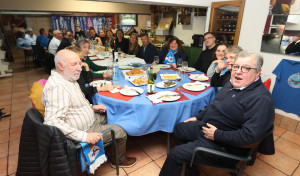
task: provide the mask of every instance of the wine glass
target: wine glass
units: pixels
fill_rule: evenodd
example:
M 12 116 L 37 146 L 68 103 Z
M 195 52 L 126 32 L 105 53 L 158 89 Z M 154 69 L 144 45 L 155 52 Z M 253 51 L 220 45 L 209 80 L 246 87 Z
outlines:
M 156 64 L 159 64 L 159 56 L 154 56 L 154 62 L 156 62 Z
M 178 76 L 176 79 L 178 83 L 177 91 L 178 90 L 179 92 L 180 88 L 179 90 L 180 87 L 180 83 L 182 79 L 182 74 L 180 70 L 179 69 L 175 72 L 179 75 Z
M 184 75 L 186 70 L 187 71 L 188 66 L 188 62 L 186 61 L 183 61 L 182 63 L 183 73 Z
M 178 68 L 182 67 L 183 60 L 181 59 L 183 58 L 178 58 L 177 61 L 177 68 L 180 69 Z

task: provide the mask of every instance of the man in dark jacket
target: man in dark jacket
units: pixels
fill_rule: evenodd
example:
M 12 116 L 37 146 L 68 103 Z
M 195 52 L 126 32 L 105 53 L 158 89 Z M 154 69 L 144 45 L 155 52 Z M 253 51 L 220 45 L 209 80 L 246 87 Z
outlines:
M 57 52 L 61 50 L 66 48 L 67 47 L 72 45 L 73 39 L 73 32 L 69 30 L 68 30 L 64 36 L 64 37 L 61 42 L 58 48 L 57 47 Z
M 157 56 L 157 51 L 155 46 L 149 42 L 149 38 L 147 34 L 143 34 L 140 36 L 143 44 L 140 48 L 139 52 L 138 57 L 144 59 L 147 64 L 152 64 L 154 60 L 154 56 Z
M 216 39 L 213 33 L 209 32 L 208 32 L 204 34 L 204 41 L 207 49 L 201 52 L 201 53 L 197 61 L 194 66 L 194 68 L 201 71 L 202 72 L 207 73 L 207 71 L 212 62 L 213 54 L 215 53 L 217 46 L 215 40 L 216 42 Z
M 175 126 L 174 133 L 175 141 L 177 145 L 168 155 L 159 176 L 179 175 L 182 163 L 190 163 L 193 153 L 194 147 L 204 147 L 216 150 L 223 151 L 238 155 L 245 155 L 249 149 L 239 147 L 252 144 L 262 139 L 267 132 L 273 127 L 275 112 L 272 97 L 270 93 L 262 82 L 260 77 L 263 60 L 261 56 L 253 52 L 246 51 L 242 51 L 237 57 L 232 67 L 231 77 L 231 81 L 226 83 L 214 100 L 207 108 L 194 117 L 192 117 L 181 123 Z M 196 158 L 196 163 L 206 165 L 224 165 L 233 166 L 236 164 L 236 160 L 220 157 L 210 154 L 201 152 Z M 271 140 L 263 145 L 270 150 L 274 152 L 274 141 Z

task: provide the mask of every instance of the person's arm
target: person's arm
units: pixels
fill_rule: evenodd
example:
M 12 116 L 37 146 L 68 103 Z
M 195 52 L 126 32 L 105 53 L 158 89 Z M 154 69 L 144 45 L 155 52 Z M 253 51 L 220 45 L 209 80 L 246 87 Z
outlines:
M 159 53 L 159 58 L 160 62 L 158 63 L 162 64 L 164 61 L 166 56 L 165 49 L 166 51 L 166 47 L 162 49 Z
M 214 141 L 219 142 L 233 146 L 240 146 L 252 144 L 260 140 L 271 127 L 272 127 L 275 113 L 274 112 L 273 100 L 269 96 L 265 95 L 258 95 L 247 102 L 247 107 L 244 111 L 243 124 L 241 128 L 233 131 L 225 131 L 217 129 L 214 134 Z
M 86 87 L 86 83 L 88 83 L 92 81 L 93 77 L 93 73 L 90 71 L 82 71 L 80 75 L 80 77 L 77 81 L 79 85 L 81 90 L 84 94 L 86 98 L 87 99 L 91 97 L 97 92 L 97 88 L 95 87 L 90 86 Z
M 91 70 L 96 71 L 102 70 L 106 70 L 108 68 L 105 66 L 100 66 L 96 64 L 91 60 L 89 59 L 91 58 L 87 57 L 84 62 L 86 62 Z
M 45 114 L 44 123 L 48 125 L 54 126 L 58 128 L 69 138 L 76 141 L 85 141 L 87 136 L 87 133 L 83 131 L 78 130 L 70 125 L 66 123 L 65 119 L 69 108 L 70 103 L 70 96 L 71 96 L 64 88 L 57 86 L 48 89 L 46 94 L 45 95 L 43 91 L 43 104 L 45 108 Z
M 215 72 L 211 78 L 210 86 L 211 85 L 213 87 L 222 87 L 223 85 L 224 80 L 224 76 L 222 76 L 224 75 L 220 76 L 220 73 Z
M 300 37 L 297 37 L 293 42 L 289 44 L 285 51 L 286 54 L 295 53 L 296 52 L 300 52 L 300 42 L 297 43 L 298 40 L 300 40 Z
M 134 53 L 133 54 L 137 56 L 139 53 L 140 47 L 137 43 L 137 45 L 134 50 Z
M 217 64 L 216 62 L 212 62 L 210 66 L 207 71 L 207 75 L 208 77 L 212 77 L 215 72 L 215 71 Z

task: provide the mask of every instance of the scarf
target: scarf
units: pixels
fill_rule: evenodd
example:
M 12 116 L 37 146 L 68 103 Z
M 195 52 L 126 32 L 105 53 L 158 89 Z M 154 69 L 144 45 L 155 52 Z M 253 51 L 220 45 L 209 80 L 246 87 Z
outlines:
M 178 48 L 177 49 L 173 51 L 170 49 L 169 53 L 167 54 L 163 63 L 166 64 L 171 64 L 176 63 L 176 60 L 174 54 L 175 53 L 177 52 Z M 171 59 L 169 58 L 173 58 L 173 60 Z

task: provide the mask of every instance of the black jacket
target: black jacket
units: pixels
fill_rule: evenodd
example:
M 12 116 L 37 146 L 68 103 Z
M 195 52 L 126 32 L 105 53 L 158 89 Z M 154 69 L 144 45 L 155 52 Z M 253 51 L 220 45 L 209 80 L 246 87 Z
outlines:
M 223 87 L 223 86 L 226 82 L 230 80 L 231 76 L 231 72 L 229 71 L 226 72 L 226 73 L 220 76 L 220 73 L 216 73 L 216 71 L 211 78 L 210 86 L 211 85 L 213 87 Z
M 72 45 L 72 43 L 65 38 L 63 38 L 60 44 L 57 49 L 57 53 L 58 52 L 61 50 L 66 48 L 67 47 Z
M 44 119 L 40 113 L 35 109 L 32 108 L 27 111 L 23 124 L 21 134 L 20 144 L 19 149 L 19 155 L 17 171 L 16 175 L 41 175 L 46 176 L 50 175 L 56 176 L 77 175 L 77 164 L 76 162 L 77 150 L 73 142 L 65 137 L 65 136 L 57 127 L 50 126 L 43 124 Z
M 118 41 L 118 38 L 115 39 L 116 44 L 116 48 L 121 48 L 121 51 L 128 54 L 129 44 L 129 40 L 127 38 L 123 38 L 121 42 Z
M 144 59 L 147 64 L 152 64 L 154 60 L 154 56 L 157 56 L 157 52 L 156 48 L 153 44 L 149 43 L 146 47 L 145 51 L 144 53 L 144 48 L 143 44 L 140 48 L 139 52 L 138 57 Z
M 213 48 L 204 50 L 200 55 L 198 59 L 194 65 L 194 68 L 202 72 L 207 73 L 207 71 L 212 62 L 213 54 L 215 53 L 217 46 L 216 44 Z

